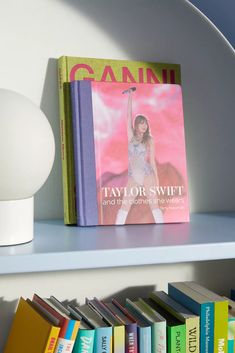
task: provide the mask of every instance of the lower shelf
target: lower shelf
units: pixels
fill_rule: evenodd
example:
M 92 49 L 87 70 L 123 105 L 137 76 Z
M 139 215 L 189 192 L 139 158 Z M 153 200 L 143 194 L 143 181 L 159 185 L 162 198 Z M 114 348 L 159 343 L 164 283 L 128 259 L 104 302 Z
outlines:
M 78 227 L 64 226 L 62 221 L 54 220 L 39 221 L 35 223 L 35 236 L 33 242 L 21 245 L 4 247 L 0 247 L 0 274 L 34 272 L 64 270 L 98 268 L 158 264 L 235 258 L 235 214 L 228 213 L 192 214 L 190 223 L 184 224 L 142 225 L 91 227 Z

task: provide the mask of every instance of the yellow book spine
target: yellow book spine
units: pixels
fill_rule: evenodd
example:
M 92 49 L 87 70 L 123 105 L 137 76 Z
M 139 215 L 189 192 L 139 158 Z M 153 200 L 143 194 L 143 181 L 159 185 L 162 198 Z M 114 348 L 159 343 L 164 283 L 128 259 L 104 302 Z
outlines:
M 125 329 L 124 325 L 120 325 L 122 326 L 114 326 L 113 329 L 113 353 L 125 353 Z
M 60 328 L 58 327 L 53 326 L 51 329 L 50 335 L 49 335 L 47 343 L 45 348 L 44 353 L 53 353 L 55 349 L 56 345 L 60 330 Z
M 219 302 L 215 302 L 214 305 L 214 353 L 227 353 L 228 351 L 228 302 L 226 301 L 223 301 Z
M 186 319 L 186 353 L 200 353 L 200 321 L 199 317 L 196 317 L 192 318 Z

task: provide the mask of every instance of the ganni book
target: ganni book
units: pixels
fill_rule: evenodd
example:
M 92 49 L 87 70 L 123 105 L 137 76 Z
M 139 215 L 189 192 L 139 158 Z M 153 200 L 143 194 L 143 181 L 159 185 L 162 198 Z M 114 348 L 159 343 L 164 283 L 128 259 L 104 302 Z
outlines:
M 63 191 L 64 213 L 64 224 L 77 224 L 76 207 L 75 179 L 74 164 L 73 137 L 72 128 L 71 110 L 70 89 L 70 82 L 77 80 L 84 80 L 108 82 L 124 82 L 132 84 L 139 83 L 155 83 L 180 84 L 181 80 L 180 65 L 178 64 L 123 60 L 92 58 L 77 57 L 67 56 L 63 56 L 58 59 L 58 75 L 59 97 L 60 124 L 62 171 Z

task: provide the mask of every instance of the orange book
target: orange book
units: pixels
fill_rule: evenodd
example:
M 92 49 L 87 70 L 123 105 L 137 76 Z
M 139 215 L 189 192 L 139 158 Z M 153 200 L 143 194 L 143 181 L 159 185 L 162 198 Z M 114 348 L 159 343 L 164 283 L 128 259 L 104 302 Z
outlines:
M 4 353 L 23 353 L 27 352 L 40 353 L 53 353 L 55 348 L 58 337 L 59 336 L 60 328 L 51 323 L 48 319 L 38 312 L 31 302 L 22 298 L 20 299 L 12 325 L 7 341 L 5 346 Z

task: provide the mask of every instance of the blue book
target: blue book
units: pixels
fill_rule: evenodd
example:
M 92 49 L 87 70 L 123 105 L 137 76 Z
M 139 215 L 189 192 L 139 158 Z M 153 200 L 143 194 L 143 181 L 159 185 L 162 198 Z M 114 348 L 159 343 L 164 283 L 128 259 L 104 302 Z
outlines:
M 179 303 L 187 308 L 195 314 L 200 316 L 200 352 L 207 353 L 214 353 L 214 303 L 202 295 L 187 286 L 184 283 L 181 282 L 177 283 L 168 283 L 168 294 Z

